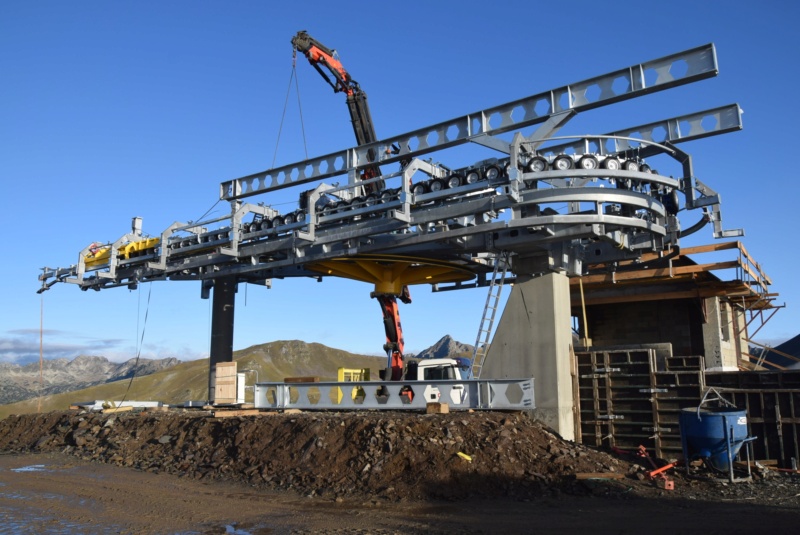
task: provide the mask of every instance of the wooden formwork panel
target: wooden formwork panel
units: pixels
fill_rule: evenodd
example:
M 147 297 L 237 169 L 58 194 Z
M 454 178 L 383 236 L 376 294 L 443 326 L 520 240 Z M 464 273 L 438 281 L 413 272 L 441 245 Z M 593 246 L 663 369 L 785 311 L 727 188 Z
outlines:
M 651 349 L 632 350 L 616 349 L 576 353 L 577 383 L 581 437 L 584 443 L 596 446 L 614 446 L 624 449 L 636 449 L 641 445 L 655 452 L 657 457 L 680 457 L 681 444 L 678 420 L 681 408 L 699 405 L 704 385 L 701 357 L 666 357 L 662 371 L 657 370 L 655 351 Z
M 715 372 L 707 374 L 707 382 L 709 386 L 736 389 L 745 389 L 749 390 L 756 389 L 766 390 L 783 389 L 800 389 L 800 371 L 784 371 L 780 372 L 772 371 L 763 372 L 751 371 L 746 372 Z
M 617 447 L 625 449 L 635 449 L 640 445 L 653 447 L 653 438 L 645 430 L 652 418 L 651 373 L 655 360 L 653 351 L 648 349 L 625 350 L 617 349 L 576 353 L 577 386 L 581 435 L 583 442 L 594 446 Z
M 656 369 L 652 353 L 640 350 L 599 351 L 576 353 L 578 412 L 583 443 L 598 446 L 614 446 L 625 449 L 633 449 L 642 445 L 655 451 L 656 457 L 677 458 L 682 455 L 679 420 L 682 409 L 698 407 L 708 386 L 713 387 L 738 408 L 747 411 L 750 436 L 756 437 L 752 444 L 755 459 L 776 460 L 781 467 L 788 468 L 800 459 L 800 371 L 784 372 L 704 372 L 702 357 L 668 357 L 664 362 L 665 371 Z
M 717 388 L 719 392 L 741 410 L 746 410 L 748 419 L 748 433 L 755 438 L 752 444 L 754 458 L 761 460 L 776 460 L 781 468 L 791 468 L 793 458 L 796 464 L 800 458 L 800 389 L 735 389 Z
M 776 460 L 781 468 L 792 468 L 792 461 L 800 462 L 800 371 L 779 371 L 716 372 L 707 374 L 707 384 L 718 391 L 738 408 L 747 411 L 749 435 L 756 438 L 752 443 L 753 453 L 756 459 Z
M 666 371 L 670 372 L 675 371 L 704 371 L 704 357 L 700 356 L 672 356 L 665 359 Z

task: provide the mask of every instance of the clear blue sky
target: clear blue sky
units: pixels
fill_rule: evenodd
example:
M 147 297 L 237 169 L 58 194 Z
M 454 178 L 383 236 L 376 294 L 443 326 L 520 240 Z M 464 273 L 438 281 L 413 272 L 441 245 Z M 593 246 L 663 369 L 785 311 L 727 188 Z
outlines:
M 722 194 L 725 228 L 745 228 L 745 245 L 771 276 L 785 308 L 756 337 L 774 344 L 798 334 L 798 253 L 793 244 L 799 188 L 792 148 L 800 120 L 795 92 L 800 80 L 799 4 L 793 1 L 645 2 L 428 1 L 388 2 L 215 2 L 203 1 L 79 2 L 6 0 L 0 4 L 0 140 L 0 215 L 6 238 L 0 268 L 0 361 L 18 361 L 39 355 L 40 309 L 44 308 L 44 353 L 47 358 L 100 354 L 119 360 L 133 357 L 143 328 L 148 292 L 152 290 L 142 356 L 190 359 L 208 356 L 210 301 L 200 299 L 199 283 L 163 282 L 140 288 L 81 293 L 74 285 L 59 284 L 42 296 L 37 295 L 39 268 L 73 265 L 87 243 L 112 241 L 129 231 L 132 216 L 143 216 L 145 232 L 157 235 L 174 221 L 196 220 L 217 201 L 219 182 L 272 167 L 291 68 L 291 37 L 301 28 L 338 51 L 346 67 L 367 91 L 378 136 L 387 137 L 709 42 L 716 43 L 721 73 L 719 77 L 580 115 L 562 134 L 600 133 L 736 102 L 744 108 L 744 131 L 682 145 L 694 156 L 696 176 Z M 272 289 L 241 286 L 237 304 L 235 349 L 279 339 L 299 339 L 362 353 L 380 354 L 384 338 L 379 308 L 366 284 L 337 280 L 276 280 Z M 423 350 L 445 334 L 473 344 L 486 297 L 485 290 L 437 293 L 414 286 L 414 303 L 401 308 L 407 351 Z M 309 156 L 325 154 L 355 145 L 342 94 L 335 95 L 301 56 L 297 68 Z M 277 166 L 305 159 L 296 96 L 293 92 L 277 154 Z M 688 245 L 714 241 L 708 228 Z M 229 210 L 220 204 L 216 216 Z

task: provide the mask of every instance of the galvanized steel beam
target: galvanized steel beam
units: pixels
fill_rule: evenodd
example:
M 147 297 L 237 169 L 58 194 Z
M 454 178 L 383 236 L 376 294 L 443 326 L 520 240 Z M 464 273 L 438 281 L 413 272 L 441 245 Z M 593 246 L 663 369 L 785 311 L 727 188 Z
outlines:
M 579 82 L 517 100 L 373 143 L 279 167 L 221 183 L 220 198 L 224 200 L 234 200 L 348 173 L 369 165 L 397 162 L 468 142 L 473 138 L 486 135 L 495 135 L 543 122 L 555 114 L 570 110 L 580 112 L 712 77 L 719 73 L 714 45 L 708 44 Z M 376 161 L 370 159 L 369 154 L 377 155 Z
M 254 405 L 258 409 L 349 410 L 424 410 L 430 401 L 448 403 L 450 410 L 534 410 L 534 379 L 523 379 L 459 380 L 391 382 L 380 381 L 327 382 L 305 383 L 264 382 L 255 384 Z M 403 390 L 413 391 L 413 397 L 400 395 Z M 426 392 L 436 392 L 435 400 L 425 396 Z

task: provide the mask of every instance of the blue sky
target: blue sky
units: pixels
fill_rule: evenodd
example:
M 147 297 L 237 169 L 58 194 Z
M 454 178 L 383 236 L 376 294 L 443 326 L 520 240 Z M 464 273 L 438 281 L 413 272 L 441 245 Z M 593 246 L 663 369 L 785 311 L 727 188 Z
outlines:
M 73 265 L 87 243 L 112 241 L 129 231 L 132 216 L 143 217 L 144 231 L 155 236 L 175 221 L 196 220 L 218 201 L 219 182 L 305 158 L 296 94 L 292 91 L 279 145 L 277 141 L 292 65 L 290 38 L 301 28 L 339 52 L 344 65 L 367 92 L 378 137 L 387 137 L 714 41 L 720 65 L 719 77 L 578 115 L 561 134 L 600 133 L 736 102 L 744 108 L 744 130 L 682 145 L 694 157 L 696 176 L 722 194 L 724 228 L 745 228 L 744 245 L 771 276 L 784 308 L 756 337 L 774 344 L 797 335 L 800 288 L 795 272 L 798 255 L 791 242 L 799 188 L 790 148 L 800 118 L 793 90 L 798 86 L 798 4 L 792 1 L 726 2 L 554 2 L 516 1 L 302 2 L 59 2 L 6 0 L 0 4 L 0 178 L 0 213 L 7 242 L 0 265 L 0 361 L 22 361 L 39 355 L 40 314 L 43 309 L 44 355 L 50 358 L 100 353 L 116 360 L 133 358 L 144 328 L 143 356 L 191 359 L 207 356 L 210 325 L 210 301 L 200 299 L 199 283 L 165 282 L 129 289 L 83 292 L 65 283 L 37 296 L 39 268 Z M 379 308 L 366 284 L 328 279 L 275 281 L 272 289 L 241 286 L 237 300 L 235 349 L 279 339 L 300 339 L 362 353 L 380 354 L 384 338 Z M 401 308 L 407 351 L 423 350 L 445 334 L 473 344 L 486 297 L 485 290 L 433 293 L 424 287 L 413 287 L 414 303 Z M 355 145 L 343 97 L 335 94 L 301 56 L 296 67 L 309 157 Z M 685 245 L 713 242 L 708 228 Z M 219 204 L 214 215 L 223 215 L 229 207 Z

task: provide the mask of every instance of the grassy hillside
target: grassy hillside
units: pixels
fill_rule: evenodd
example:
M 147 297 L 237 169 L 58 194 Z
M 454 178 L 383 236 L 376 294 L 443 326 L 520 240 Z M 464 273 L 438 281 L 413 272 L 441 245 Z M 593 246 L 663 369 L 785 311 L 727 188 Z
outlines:
M 371 368 L 373 378 L 378 379 L 378 369 L 385 367 L 386 358 L 357 355 L 315 343 L 309 344 L 299 341 L 277 341 L 234 352 L 234 356 L 239 372 L 246 369 L 257 371 L 259 382 L 280 381 L 293 376 L 318 376 L 322 380 L 335 380 L 338 367 Z M 206 400 L 208 384 L 208 359 L 185 362 L 165 370 L 134 379 L 125 399 L 140 401 L 160 401 L 167 404 L 175 404 L 191 400 Z M 41 397 L 41 412 L 66 409 L 71 403 L 98 400 L 121 400 L 128 389 L 129 379 L 96 386 L 77 391 Z M 38 409 L 40 400 L 35 398 L 26 401 L 0 406 L 0 420 L 11 414 L 35 413 Z M 255 373 L 247 373 L 246 383 L 251 386 L 255 381 Z M 252 393 L 248 392 L 247 401 L 252 400 Z

